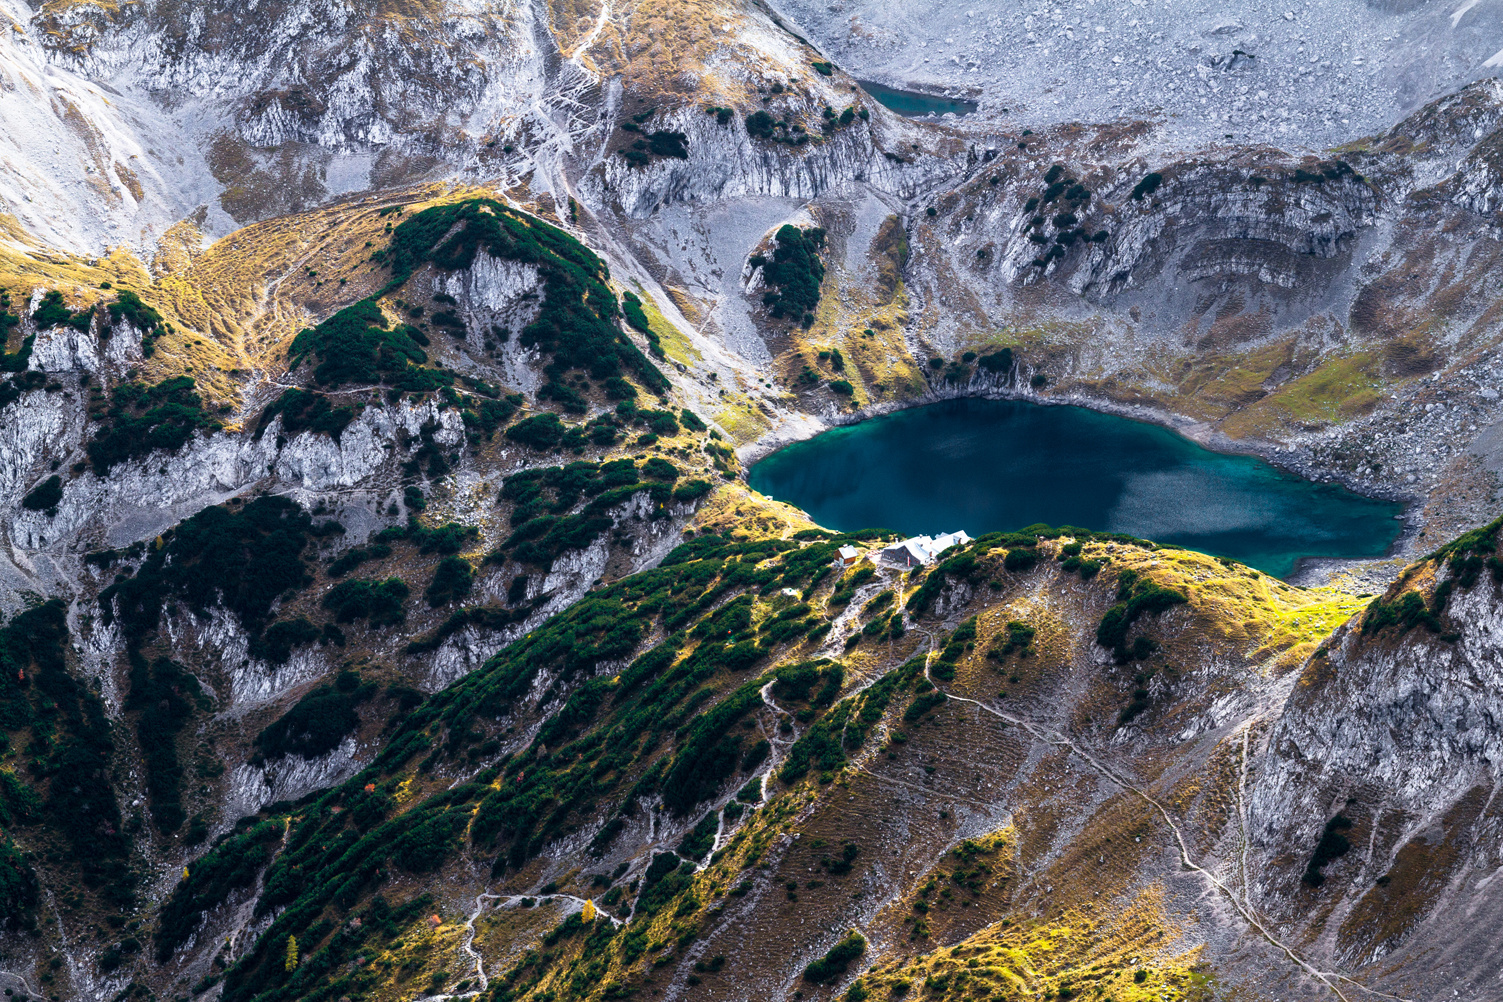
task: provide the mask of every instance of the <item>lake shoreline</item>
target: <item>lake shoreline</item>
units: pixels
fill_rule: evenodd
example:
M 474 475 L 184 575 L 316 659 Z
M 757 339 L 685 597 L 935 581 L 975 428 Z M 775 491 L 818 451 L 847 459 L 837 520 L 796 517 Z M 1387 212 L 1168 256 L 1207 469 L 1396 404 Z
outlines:
M 950 401 L 973 399 L 1020 402 L 1046 406 L 1070 406 L 1163 428 L 1207 450 L 1226 455 L 1255 457 L 1279 470 L 1313 483 L 1333 483 L 1364 497 L 1402 505 L 1400 531 L 1382 556 L 1361 558 L 1304 557 L 1283 580 L 1318 583 L 1348 568 L 1412 556 L 1419 531 L 1420 498 L 1412 491 L 1383 482 L 1351 478 L 1305 460 L 1299 447 L 1290 447 L 1260 439 L 1234 439 L 1200 421 L 1172 411 L 1141 405 L 1126 404 L 1075 391 L 1041 394 L 1027 384 L 1030 373 L 1019 367 L 1013 380 L 978 371 L 964 384 L 929 385 L 923 393 L 871 404 L 857 409 L 817 415 L 792 425 L 781 425 L 735 451 L 743 466 L 742 479 L 750 486 L 750 468 L 770 455 L 836 428 L 850 427 L 883 416 Z

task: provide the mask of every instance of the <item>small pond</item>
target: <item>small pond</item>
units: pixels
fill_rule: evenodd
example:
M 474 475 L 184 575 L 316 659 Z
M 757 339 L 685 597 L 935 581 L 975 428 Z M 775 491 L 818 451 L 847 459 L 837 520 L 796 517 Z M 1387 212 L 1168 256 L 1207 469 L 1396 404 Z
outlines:
M 963 529 L 972 535 L 1042 523 L 1120 532 L 1235 559 L 1281 578 L 1290 574 L 1301 557 L 1362 558 L 1383 556 L 1399 534 L 1401 505 L 1356 494 L 1338 485 L 1306 481 L 1255 457 L 1216 453 L 1162 427 L 1076 407 L 1039 405 L 1024 402 L 965 399 L 905 410 L 824 433 L 771 454 L 752 468 L 749 481 L 755 490 L 802 508 L 820 525 L 846 531 L 878 526 L 909 534 L 928 534 Z
M 873 98 L 884 106 L 902 116 L 913 118 L 938 117 L 948 113 L 963 115 L 974 113 L 978 107 L 976 102 L 929 95 L 891 88 L 873 82 L 857 80 L 858 84 Z

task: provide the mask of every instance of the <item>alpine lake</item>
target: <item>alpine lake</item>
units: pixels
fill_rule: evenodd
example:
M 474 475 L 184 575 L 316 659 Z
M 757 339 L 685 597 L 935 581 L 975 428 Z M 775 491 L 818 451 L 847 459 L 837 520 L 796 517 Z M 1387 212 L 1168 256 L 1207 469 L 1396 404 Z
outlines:
M 931 95 L 888 87 L 874 82 L 858 80 L 858 84 L 875 100 L 897 114 L 911 118 L 937 118 L 950 112 L 958 116 L 974 113 L 978 108 L 977 102 Z
M 770 454 L 750 469 L 750 485 L 759 492 L 802 508 L 816 523 L 842 532 L 877 527 L 912 535 L 964 530 L 973 536 L 1040 523 L 1122 533 L 1233 559 L 1280 578 L 1289 576 L 1302 558 L 1371 558 L 1384 556 L 1400 532 L 1402 505 L 1359 495 L 1337 484 L 1313 482 L 1280 470 L 1258 457 L 1212 452 L 1164 427 L 1076 407 L 978 399 L 962 399 L 912 408 L 828 431 Z

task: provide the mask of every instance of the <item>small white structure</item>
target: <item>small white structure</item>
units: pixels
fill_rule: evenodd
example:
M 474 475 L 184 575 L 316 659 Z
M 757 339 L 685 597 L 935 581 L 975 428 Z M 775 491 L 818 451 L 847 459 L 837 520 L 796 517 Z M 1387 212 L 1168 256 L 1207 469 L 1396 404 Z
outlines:
M 932 563 L 939 555 L 953 546 L 969 543 L 972 539 L 963 529 L 933 537 L 927 536 L 916 536 L 884 548 L 879 555 L 880 562 L 891 566 L 907 569 Z
M 839 548 L 837 552 L 837 559 L 836 564 L 837 568 L 845 569 L 854 566 L 859 560 L 862 552 L 850 545 L 846 545 Z

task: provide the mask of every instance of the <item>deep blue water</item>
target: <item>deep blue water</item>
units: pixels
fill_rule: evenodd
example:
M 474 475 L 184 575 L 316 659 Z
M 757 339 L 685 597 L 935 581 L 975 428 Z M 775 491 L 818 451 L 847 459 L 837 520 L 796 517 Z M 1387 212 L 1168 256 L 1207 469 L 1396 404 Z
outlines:
M 858 80 L 858 84 L 873 98 L 889 109 L 905 117 L 920 118 L 932 115 L 937 117 L 949 112 L 961 115 L 973 113 L 978 107 L 976 102 L 939 97 L 891 88 L 871 82 Z
M 1276 576 L 1287 576 L 1301 557 L 1381 557 L 1399 534 L 1401 505 L 1356 494 L 1338 485 L 1312 482 L 1279 470 L 1259 458 L 1212 452 L 1165 428 L 1080 408 L 968 398 L 910 409 L 829 431 L 768 456 L 749 471 L 753 489 L 804 509 L 818 524 L 842 531 L 881 526 L 912 535 L 964 529 L 972 535 L 1042 523 L 1120 532 L 1235 559 Z

